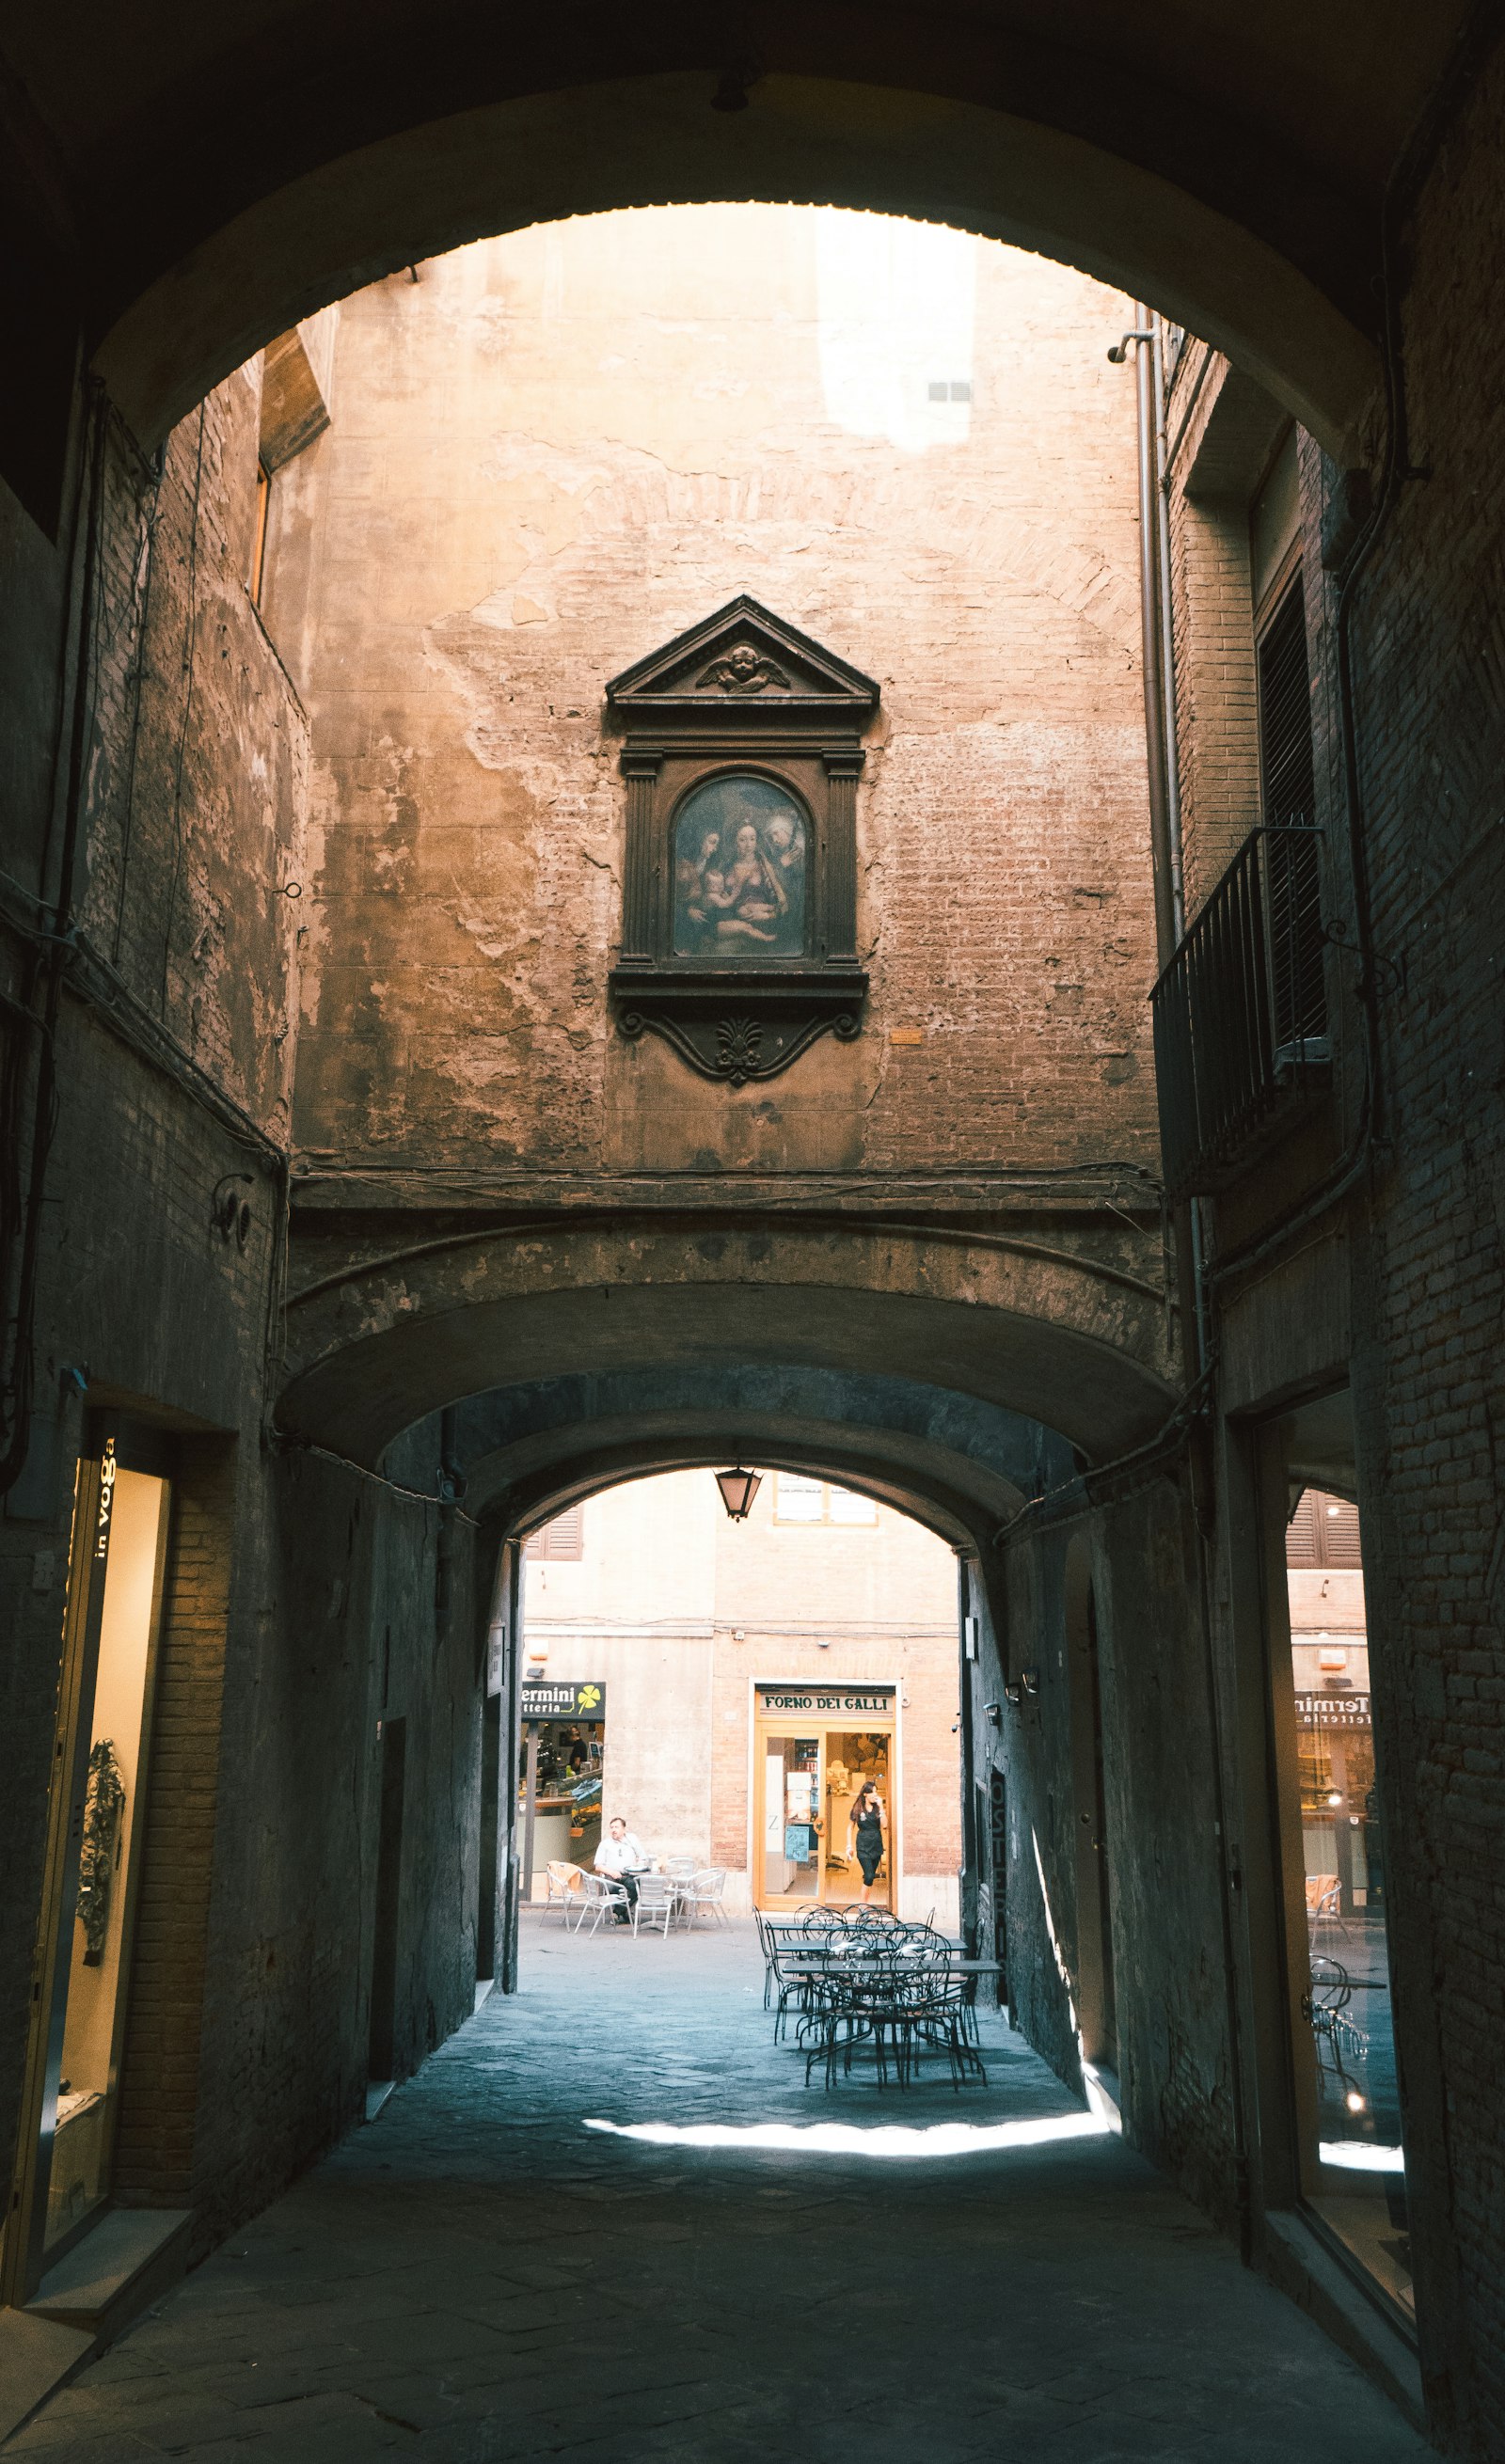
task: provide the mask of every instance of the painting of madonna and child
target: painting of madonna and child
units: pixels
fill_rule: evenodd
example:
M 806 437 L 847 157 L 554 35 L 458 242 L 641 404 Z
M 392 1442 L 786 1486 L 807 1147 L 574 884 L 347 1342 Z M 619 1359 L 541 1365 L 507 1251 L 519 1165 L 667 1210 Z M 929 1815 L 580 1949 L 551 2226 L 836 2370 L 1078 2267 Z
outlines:
M 720 962 L 757 963 L 801 957 L 806 951 L 808 823 L 794 799 L 771 781 L 749 774 L 711 780 L 694 792 L 682 807 L 675 827 L 675 955 L 700 956 Z

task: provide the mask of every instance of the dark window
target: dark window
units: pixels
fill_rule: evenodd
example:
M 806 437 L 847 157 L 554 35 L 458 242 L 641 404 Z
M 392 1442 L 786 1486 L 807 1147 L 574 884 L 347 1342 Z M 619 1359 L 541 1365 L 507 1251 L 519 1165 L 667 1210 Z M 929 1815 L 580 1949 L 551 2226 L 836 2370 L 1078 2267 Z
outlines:
M 1273 1029 L 1279 1057 L 1311 1058 L 1307 1044 L 1324 1039 L 1327 1030 L 1318 841 L 1315 828 L 1315 776 L 1303 587 L 1298 572 L 1282 595 L 1257 644 L 1258 710 L 1263 816 L 1267 829 L 1284 833 L 1266 840 L 1268 930 Z
M 1282 596 L 1257 645 L 1258 706 L 1263 817 L 1267 825 L 1309 825 L 1314 822 L 1315 783 L 1311 720 L 1311 695 L 1302 582 L 1298 573 Z

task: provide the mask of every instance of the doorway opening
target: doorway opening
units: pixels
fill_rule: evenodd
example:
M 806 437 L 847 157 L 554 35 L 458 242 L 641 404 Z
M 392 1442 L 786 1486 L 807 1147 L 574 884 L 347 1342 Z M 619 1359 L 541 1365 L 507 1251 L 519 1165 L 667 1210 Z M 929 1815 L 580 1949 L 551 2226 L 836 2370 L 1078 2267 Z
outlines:
M 895 1911 L 900 1853 L 897 1832 L 896 1701 L 892 1687 L 840 1690 L 794 1686 L 759 1687 L 756 1705 L 758 1743 L 753 1762 L 759 1789 L 753 1830 L 764 1850 L 754 1868 L 754 1905 L 764 1908 L 808 1904 L 838 1906 L 861 1902 Z
M 1266 1468 L 1271 1497 L 1269 1604 L 1270 1682 L 1290 2019 L 1292 2101 L 1298 2193 L 1303 2207 L 1408 2329 L 1414 2322 L 1404 2125 L 1394 2030 L 1383 1785 L 1385 1739 L 1377 1733 L 1370 1686 L 1361 1512 L 1356 1494 L 1351 1402 L 1346 1393 L 1306 1405 L 1272 1432 Z
M 12 2200 L 6 2272 L 11 2299 L 24 2300 L 110 2205 L 132 1970 L 133 1939 L 146 1829 L 153 1705 L 171 1507 L 166 1448 L 155 1434 L 111 1417 L 98 1424 L 77 1466 L 70 1555 L 48 1888 L 52 1947 L 37 1997 L 33 2050 L 31 2109 L 36 2116 Z
M 383 1719 L 380 1736 L 380 1806 L 368 2044 L 368 2115 L 371 2097 L 387 2089 L 394 2079 L 396 2003 L 401 1901 L 403 1831 L 406 1778 L 407 1721 L 402 1717 Z

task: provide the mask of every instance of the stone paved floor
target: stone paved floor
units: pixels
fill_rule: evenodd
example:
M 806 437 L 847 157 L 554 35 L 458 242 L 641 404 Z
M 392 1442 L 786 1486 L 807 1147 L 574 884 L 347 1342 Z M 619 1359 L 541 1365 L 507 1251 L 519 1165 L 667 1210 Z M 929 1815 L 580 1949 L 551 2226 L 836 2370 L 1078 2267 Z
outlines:
M 1215 2459 L 1221 2464 L 1401 2464 L 1429 2452 L 1354 2368 L 1142 2163 L 1111 2136 L 1075 2137 L 933 2158 L 650 2143 L 586 2129 L 587 2119 L 686 2124 L 998 2125 L 1081 2116 L 1079 2107 L 999 2020 L 986 2024 L 987 2091 L 804 2090 L 797 2056 L 772 2047 L 751 1926 L 719 1937 L 568 1939 L 526 1919 L 522 1994 L 491 2001 L 385 2109 L 197 2272 L 8 2445 L 4 2455 L 102 2464 L 164 2455 L 232 2464 L 356 2464 L 388 2454 L 445 2464 L 561 2456 L 599 2464 L 1127 2464 L 1132 2459 Z

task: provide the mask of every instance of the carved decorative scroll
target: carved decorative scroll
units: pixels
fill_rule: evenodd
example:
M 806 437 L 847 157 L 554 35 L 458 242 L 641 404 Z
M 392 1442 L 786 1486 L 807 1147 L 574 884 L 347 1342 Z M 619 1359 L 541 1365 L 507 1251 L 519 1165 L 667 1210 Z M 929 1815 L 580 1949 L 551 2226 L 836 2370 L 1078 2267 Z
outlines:
M 775 990 L 764 983 L 730 986 L 723 982 L 667 982 L 662 979 L 642 979 L 620 968 L 612 978 L 619 1031 L 631 1042 L 652 1032 L 669 1044 L 701 1077 L 737 1087 L 776 1077 L 826 1032 L 846 1043 L 859 1034 L 866 977 L 830 972 Z

